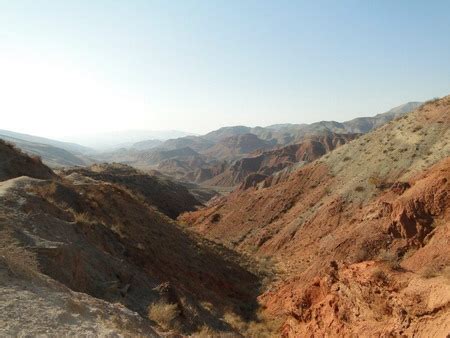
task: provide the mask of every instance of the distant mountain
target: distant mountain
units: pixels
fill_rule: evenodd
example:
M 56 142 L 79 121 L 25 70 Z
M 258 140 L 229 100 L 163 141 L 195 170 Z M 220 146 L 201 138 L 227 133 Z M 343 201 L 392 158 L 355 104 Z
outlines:
M 80 155 L 72 153 L 64 149 L 56 147 L 51 145 L 33 142 L 31 142 L 2 135 L 0 135 L 0 138 L 13 144 L 20 149 L 26 153 L 32 156 L 39 156 L 43 161 L 47 165 L 53 168 L 63 167 L 70 166 L 82 166 L 86 165 L 91 162 L 89 159 Z
M 66 150 L 74 154 L 83 154 L 92 153 L 93 149 L 74 143 L 67 142 L 63 142 L 51 139 L 20 133 L 10 131 L 6 130 L 0 130 L 0 138 L 3 139 L 8 139 L 8 138 L 12 139 L 19 140 L 48 145 Z
M 140 163 L 144 162 L 146 164 L 151 165 L 155 165 L 164 160 L 172 159 L 177 158 L 187 158 L 198 157 L 201 155 L 189 147 L 182 148 L 170 150 L 151 150 L 147 152 L 140 152 L 137 158 L 137 162 Z
M 152 140 L 147 140 L 138 142 L 133 144 L 131 147 L 132 149 L 141 150 L 146 150 L 154 148 L 162 144 L 163 142 L 163 141 L 155 139 L 150 139 Z
M 206 150 L 203 154 L 219 160 L 232 160 L 240 158 L 244 155 L 249 154 L 255 151 L 260 150 L 267 150 L 273 148 L 276 144 L 275 140 L 266 141 L 259 138 L 255 135 L 250 133 L 246 133 L 228 137 L 223 139 L 218 142 L 212 147 Z
M 372 117 L 362 117 L 343 122 L 331 121 L 322 121 L 310 124 L 279 124 L 270 126 L 263 128 L 259 127 L 253 128 L 251 132 L 264 139 L 274 138 L 280 144 L 292 144 L 297 142 L 302 139 L 305 135 L 323 131 L 328 131 L 336 133 L 367 133 L 383 125 L 388 122 L 393 120 L 420 107 L 424 103 L 420 102 L 409 102 L 392 109 L 384 113 L 379 114 Z
M 405 114 L 414 110 L 421 106 L 424 103 L 420 102 L 408 102 L 408 103 L 398 106 L 392 109 L 387 112 L 371 117 L 356 118 L 352 120 L 343 123 L 345 129 L 349 132 L 362 133 L 366 133 L 372 130 L 377 128 L 386 123 Z
M 217 130 L 210 132 L 203 136 L 203 138 L 214 142 L 217 142 L 223 139 L 235 136 L 251 133 L 252 129 L 252 128 L 244 126 L 233 126 L 229 127 L 223 127 Z
M 263 180 L 268 176 L 280 171 L 287 167 L 300 162 L 307 163 L 313 161 L 329 152 L 359 136 L 359 134 L 337 134 L 330 132 L 324 132 L 313 136 L 305 138 L 302 142 L 277 149 L 266 151 L 258 155 L 240 159 L 236 161 L 222 172 L 215 175 L 212 175 L 210 179 L 203 182 L 205 185 L 216 186 L 227 186 L 231 187 L 243 183 L 249 175 L 258 174 L 258 180 Z M 246 185 L 255 183 L 249 180 Z M 252 176 L 253 181 L 256 176 Z
M 100 154 L 95 156 L 97 160 L 123 162 L 143 169 L 147 167 L 157 168 L 167 175 L 192 182 L 199 182 L 211 179 L 219 174 L 234 161 L 253 156 L 256 153 L 301 143 L 306 139 L 317 136 L 323 136 L 329 133 L 340 134 L 360 134 L 369 132 L 398 117 L 420 106 L 421 102 L 410 102 L 373 117 L 363 117 L 344 122 L 330 121 L 322 121 L 310 124 L 279 124 L 266 127 L 254 127 L 238 126 L 224 127 L 201 136 L 187 136 L 179 138 L 169 139 L 158 145 L 152 140 L 141 142 L 131 148 Z M 237 180 L 226 179 L 228 185 Z
M 126 130 L 124 131 L 120 131 L 99 133 L 84 135 L 76 135 L 66 138 L 68 140 L 87 145 L 97 150 L 112 150 L 125 147 L 131 147 L 138 142 L 150 140 L 162 140 L 160 141 L 188 136 L 194 134 L 181 131 L 173 130 L 164 130 L 160 131 L 154 130 Z
M 206 150 L 215 145 L 216 143 L 201 136 L 188 136 L 179 138 L 166 140 L 163 144 L 161 144 L 158 148 L 166 150 L 172 150 L 181 148 L 188 147 L 198 152 Z
M 265 127 L 256 127 L 236 126 L 224 127 L 201 136 L 191 136 L 187 138 L 167 141 L 160 146 L 167 149 L 166 143 L 170 141 L 170 149 L 181 147 L 189 146 L 197 151 L 202 152 L 228 138 L 246 134 L 253 134 L 262 140 L 271 141 L 279 145 L 284 145 L 293 144 L 303 139 L 306 135 L 310 135 L 318 132 L 327 131 L 335 133 L 366 133 L 381 126 L 386 123 L 402 115 L 412 111 L 419 107 L 423 103 L 419 102 L 409 102 L 392 109 L 384 113 L 371 117 L 362 117 L 343 122 L 331 121 L 322 121 L 310 124 L 278 124 Z M 197 144 L 197 149 L 194 145 L 192 144 Z

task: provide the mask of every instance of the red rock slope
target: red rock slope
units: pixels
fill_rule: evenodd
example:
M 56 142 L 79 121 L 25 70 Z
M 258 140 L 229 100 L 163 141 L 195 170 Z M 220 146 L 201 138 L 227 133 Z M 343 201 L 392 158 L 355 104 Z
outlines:
M 450 301 L 448 285 L 450 226 L 449 210 L 450 148 L 450 95 L 440 100 L 428 103 L 416 111 L 396 120 L 369 134 L 357 139 L 293 173 L 279 177 L 270 177 L 256 187 L 244 191 L 238 190 L 203 210 L 186 214 L 180 219 L 193 230 L 237 250 L 274 259 L 278 272 L 278 278 L 260 298 L 268 313 L 276 317 L 285 317 L 285 323 L 282 330 L 286 336 L 362 334 L 367 335 L 394 334 L 410 334 L 444 336 L 450 329 Z

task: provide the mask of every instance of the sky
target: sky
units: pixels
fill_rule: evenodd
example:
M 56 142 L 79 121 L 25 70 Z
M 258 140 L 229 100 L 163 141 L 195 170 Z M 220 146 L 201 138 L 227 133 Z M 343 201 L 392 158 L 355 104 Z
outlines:
M 207 0 L 201 1 L 99 0 L 55 1 L 33 0 L 0 0 L 0 128 L 59 139 L 69 139 L 73 136 L 123 130 L 180 130 L 202 134 L 220 127 L 234 125 L 263 126 L 278 123 L 309 123 L 321 120 L 343 121 L 359 116 L 373 115 L 409 101 L 421 101 L 450 94 L 450 1 L 359 1 L 259 1 Z

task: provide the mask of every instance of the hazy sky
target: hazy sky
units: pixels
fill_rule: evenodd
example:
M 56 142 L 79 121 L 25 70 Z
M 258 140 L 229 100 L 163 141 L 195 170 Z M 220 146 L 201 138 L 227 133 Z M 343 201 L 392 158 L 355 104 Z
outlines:
M 450 1 L 232 1 L 228 0 L 182 1 L 122 1 L 106 0 L 42 1 L 0 0 L 0 128 L 58 138 L 69 135 L 99 131 L 134 129 L 176 129 L 201 133 L 227 125 L 266 125 L 285 122 L 300 123 L 321 120 L 344 120 L 363 115 L 373 115 L 405 102 L 422 100 L 450 94 Z

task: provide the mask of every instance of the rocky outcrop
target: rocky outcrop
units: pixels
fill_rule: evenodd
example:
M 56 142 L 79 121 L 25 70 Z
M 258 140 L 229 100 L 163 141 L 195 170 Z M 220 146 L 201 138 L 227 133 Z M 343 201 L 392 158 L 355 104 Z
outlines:
M 421 243 L 424 239 L 433 229 L 434 220 L 438 215 L 442 215 L 446 210 L 450 204 L 450 187 L 449 183 L 450 175 L 445 175 L 450 166 L 450 160 L 443 163 L 441 168 L 432 173 L 431 175 L 416 181 L 412 188 L 404 191 L 400 198 L 396 199 L 390 207 L 392 209 L 391 220 L 388 224 L 387 228 L 393 237 L 411 239 Z M 396 193 L 399 193 L 398 184 L 391 189 Z

